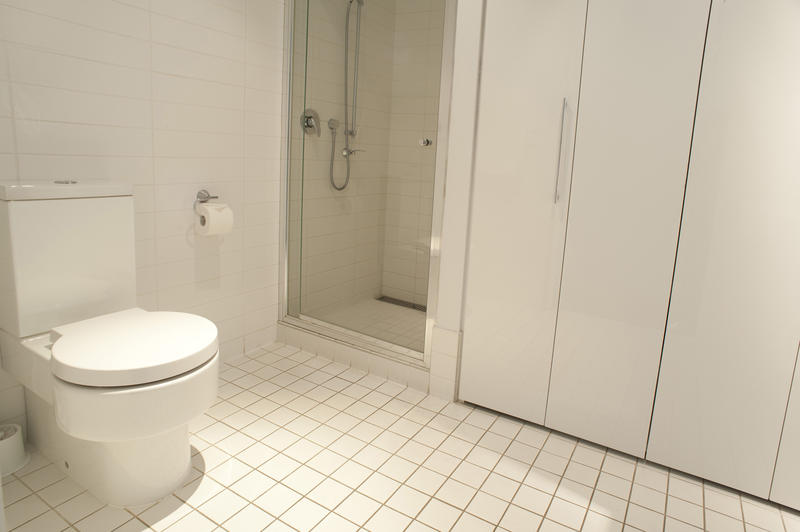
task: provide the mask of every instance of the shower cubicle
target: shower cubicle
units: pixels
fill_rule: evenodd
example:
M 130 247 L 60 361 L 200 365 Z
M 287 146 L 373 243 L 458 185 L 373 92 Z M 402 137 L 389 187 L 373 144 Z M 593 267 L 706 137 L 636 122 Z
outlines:
M 390 353 L 421 360 L 425 343 L 440 81 L 446 0 L 296 0 L 293 7 L 288 174 L 286 304 L 287 319 L 337 338 L 354 341 Z

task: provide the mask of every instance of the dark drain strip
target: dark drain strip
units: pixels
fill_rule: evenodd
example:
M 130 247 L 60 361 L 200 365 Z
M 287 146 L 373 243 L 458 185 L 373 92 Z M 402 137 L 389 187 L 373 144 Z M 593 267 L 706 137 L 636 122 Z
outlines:
M 424 305 L 421 305 L 391 297 L 387 296 L 382 296 L 376 299 L 380 301 L 396 305 L 426 312 L 428 308 Z

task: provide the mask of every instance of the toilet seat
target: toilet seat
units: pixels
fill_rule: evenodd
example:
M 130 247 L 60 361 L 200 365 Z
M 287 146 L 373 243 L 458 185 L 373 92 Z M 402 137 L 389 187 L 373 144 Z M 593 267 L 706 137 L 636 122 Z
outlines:
M 217 330 L 213 322 L 199 316 L 178 312 L 146 311 L 137 307 L 53 328 L 58 337 L 52 347 L 51 370 L 58 379 L 76 385 L 96 387 L 118 387 L 140 385 L 172 378 L 195 369 L 209 361 L 218 351 Z

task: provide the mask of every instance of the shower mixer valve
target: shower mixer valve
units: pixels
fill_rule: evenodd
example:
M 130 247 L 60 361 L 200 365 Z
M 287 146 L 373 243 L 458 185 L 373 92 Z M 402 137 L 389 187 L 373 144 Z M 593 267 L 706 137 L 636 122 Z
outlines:
M 342 149 L 341 153 L 343 157 L 347 158 L 351 155 L 357 152 L 362 152 L 367 150 L 361 149 L 353 149 L 345 148 L 343 149 Z

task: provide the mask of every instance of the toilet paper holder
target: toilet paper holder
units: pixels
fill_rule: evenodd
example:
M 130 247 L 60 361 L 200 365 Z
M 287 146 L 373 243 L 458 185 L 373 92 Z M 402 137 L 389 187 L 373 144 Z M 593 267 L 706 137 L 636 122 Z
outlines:
M 219 199 L 219 196 L 215 195 L 211 195 L 206 189 L 202 189 L 197 192 L 196 197 L 193 204 L 193 209 L 197 215 L 197 203 L 206 203 L 212 199 Z

